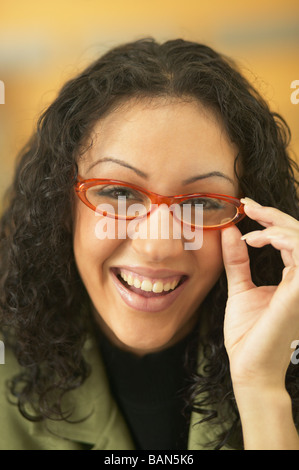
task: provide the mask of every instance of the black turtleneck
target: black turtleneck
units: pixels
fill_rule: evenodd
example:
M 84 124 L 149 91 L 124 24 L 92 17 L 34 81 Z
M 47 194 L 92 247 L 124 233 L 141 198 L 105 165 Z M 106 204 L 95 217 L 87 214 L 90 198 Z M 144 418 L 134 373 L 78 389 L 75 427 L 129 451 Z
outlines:
M 184 405 L 183 390 L 186 386 L 186 373 L 184 365 L 186 349 L 191 340 L 191 334 L 176 344 L 165 350 L 140 357 L 120 349 L 111 343 L 104 335 L 100 334 L 100 345 L 112 393 L 124 416 L 131 432 L 137 449 L 152 450 L 187 450 L 189 416 L 183 416 Z

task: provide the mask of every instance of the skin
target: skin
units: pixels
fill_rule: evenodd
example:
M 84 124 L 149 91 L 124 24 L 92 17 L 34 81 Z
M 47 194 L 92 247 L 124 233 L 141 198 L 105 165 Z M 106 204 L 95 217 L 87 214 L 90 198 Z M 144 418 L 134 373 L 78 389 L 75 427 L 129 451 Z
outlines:
M 99 240 L 95 235 L 95 226 L 99 219 L 94 212 L 80 201 L 76 199 L 74 234 L 74 254 L 79 271 L 93 304 L 98 321 L 110 339 L 121 347 L 140 355 L 165 348 L 176 342 L 188 333 L 194 325 L 197 308 L 215 283 L 223 269 L 221 249 L 220 231 L 205 231 L 203 245 L 200 250 L 184 250 L 184 239 L 127 239 Z M 198 192 L 210 192 L 238 196 L 238 185 L 234 175 L 234 162 L 237 150 L 229 140 L 219 119 L 212 113 L 195 102 L 176 100 L 130 101 L 98 122 L 94 128 L 92 135 L 93 144 L 79 162 L 79 174 L 81 178 L 112 178 L 135 184 L 162 195 L 168 195 Z M 160 312 L 151 313 L 138 311 L 127 306 L 120 297 L 111 280 L 110 267 L 131 265 L 155 269 L 163 268 L 185 272 L 189 277 L 188 283 L 174 304 Z M 212 176 L 184 185 L 184 181 L 197 175 L 206 174 L 213 171 L 221 172 L 228 177 Z M 111 157 L 135 168 L 137 172 L 118 163 L 105 160 Z M 139 175 L 141 171 L 146 172 L 146 176 Z
M 259 222 L 264 229 L 248 233 L 241 238 L 237 227 L 228 228 L 222 232 L 223 257 L 228 281 L 228 299 L 224 327 L 225 344 L 230 360 L 230 370 L 235 394 L 242 423 L 245 449 L 276 450 L 299 450 L 298 434 L 293 421 L 291 401 L 285 387 L 285 375 L 290 362 L 292 342 L 299 338 L 299 287 L 299 222 L 292 217 L 274 208 L 261 206 L 248 198 L 245 201 L 245 211 L 249 217 Z M 282 280 L 278 286 L 255 286 L 251 278 L 248 254 L 246 243 L 257 248 L 270 244 L 280 251 L 285 267 L 282 274 Z

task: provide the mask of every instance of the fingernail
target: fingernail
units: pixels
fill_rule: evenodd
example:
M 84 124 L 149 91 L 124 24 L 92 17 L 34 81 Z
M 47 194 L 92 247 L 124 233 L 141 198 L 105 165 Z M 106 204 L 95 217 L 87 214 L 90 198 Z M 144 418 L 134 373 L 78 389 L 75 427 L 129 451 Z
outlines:
M 241 240 L 250 240 L 250 241 L 255 239 L 255 238 L 259 237 L 261 232 L 260 230 L 257 230 L 253 232 L 249 232 L 245 234 L 241 237 Z
M 244 197 L 246 198 L 241 198 L 240 201 L 244 204 L 252 205 L 261 206 L 260 204 L 248 197 Z

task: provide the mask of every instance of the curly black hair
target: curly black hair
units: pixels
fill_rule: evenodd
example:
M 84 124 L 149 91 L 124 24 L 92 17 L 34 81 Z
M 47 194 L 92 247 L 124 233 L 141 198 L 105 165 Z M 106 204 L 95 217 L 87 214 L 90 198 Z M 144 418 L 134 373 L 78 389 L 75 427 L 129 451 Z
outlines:
M 296 174 L 298 167 L 289 155 L 290 130 L 282 117 L 269 109 L 267 103 L 240 72 L 232 60 L 204 45 L 180 39 L 159 44 L 150 37 L 113 48 L 65 84 L 55 100 L 39 118 L 36 132 L 19 155 L 14 180 L 8 193 L 6 205 L 0 225 L 0 320 L 6 343 L 11 345 L 22 368 L 22 373 L 11 379 L 10 390 L 17 399 L 20 412 L 28 419 L 67 418 L 62 412 L 61 401 L 66 392 L 81 385 L 91 371 L 83 356 L 83 345 L 88 333 L 90 321 L 88 296 L 75 265 L 72 244 L 72 209 L 73 187 L 77 173 L 77 163 L 87 144 L 87 138 L 96 122 L 128 99 L 135 97 L 189 97 L 210 108 L 220 115 L 230 138 L 237 146 L 239 151 L 235 164 L 235 171 L 243 193 L 264 205 L 273 206 L 299 219 L 299 213 Z M 227 294 L 226 276 L 224 272 L 201 306 L 207 314 L 208 329 L 204 342 L 205 367 L 191 376 L 187 402 L 190 409 L 199 410 L 207 421 L 215 422 L 224 419 L 219 410 L 219 403 L 229 407 L 232 424 L 213 446 L 218 449 L 236 432 L 240 434 L 240 423 L 231 383 L 229 365 L 223 338 L 223 323 Z M 283 267 L 280 253 L 268 246 L 257 250 L 249 247 L 253 280 L 258 285 L 279 284 Z M 294 413 L 298 412 L 299 385 L 295 370 L 289 367 L 286 383 L 293 400 Z M 256 228 L 256 223 L 246 217 L 238 226 L 244 234 Z M 242 174 L 237 173 L 238 161 L 242 162 Z

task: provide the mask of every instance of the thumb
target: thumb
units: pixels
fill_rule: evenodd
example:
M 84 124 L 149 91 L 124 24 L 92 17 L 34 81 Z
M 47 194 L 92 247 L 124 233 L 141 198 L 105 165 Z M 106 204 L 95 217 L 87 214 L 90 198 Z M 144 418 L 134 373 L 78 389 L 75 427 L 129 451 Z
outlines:
M 252 281 L 247 247 L 245 241 L 241 240 L 241 234 L 239 230 L 236 226 L 231 226 L 221 231 L 222 249 L 224 266 L 226 271 L 228 286 L 228 294 L 231 296 L 255 287 Z

